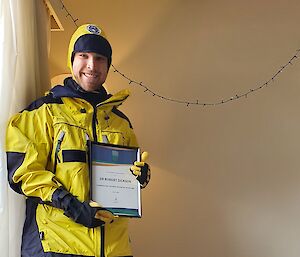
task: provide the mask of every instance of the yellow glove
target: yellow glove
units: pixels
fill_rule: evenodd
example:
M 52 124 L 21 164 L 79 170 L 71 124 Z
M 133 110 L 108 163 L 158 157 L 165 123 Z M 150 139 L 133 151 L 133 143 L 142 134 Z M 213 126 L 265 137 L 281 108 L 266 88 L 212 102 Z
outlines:
M 150 166 L 145 162 L 149 155 L 148 152 L 143 152 L 141 156 L 141 162 L 135 161 L 133 167 L 132 165 L 130 169 L 132 173 L 132 174 L 136 176 L 136 178 L 139 182 L 141 186 L 141 188 L 145 188 L 149 182 L 150 181 L 151 173 Z
M 89 203 L 91 207 L 100 207 L 100 209 L 96 212 L 95 217 L 96 219 L 100 219 L 102 221 L 106 223 L 111 223 L 119 216 L 116 216 L 110 211 L 106 209 L 101 207 L 102 206 L 97 203 L 98 202 L 90 201 L 90 203 Z

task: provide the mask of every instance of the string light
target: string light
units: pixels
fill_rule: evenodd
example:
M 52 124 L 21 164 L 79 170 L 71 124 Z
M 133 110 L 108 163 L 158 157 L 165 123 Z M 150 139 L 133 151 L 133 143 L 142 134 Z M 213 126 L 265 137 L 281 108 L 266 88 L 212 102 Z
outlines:
M 72 14 L 70 13 L 66 7 L 63 2 L 63 0 L 60 0 L 62 7 L 61 6 L 62 10 L 64 10 L 66 13 L 66 17 L 70 17 L 71 21 L 72 20 L 76 27 L 79 27 L 77 23 L 78 19 L 79 20 L 78 18 L 74 18 Z
M 254 93 L 266 87 L 270 86 L 270 83 L 274 81 L 278 76 L 290 66 L 293 65 L 293 61 L 298 58 L 300 53 L 300 49 L 297 49 L 295 54 L 291 57 L 285 65 L 281 66 L 281 68 L 277 71 L 274 74 L 270 79 L 262 84 L 243 93 L 239 94 L 235 94 L 235 96 L 227 98 L 214 102 L 199 102 L 199 100 L 194 101 L 182 100 L 177 99 L 163 96 L 153 91 L 146 85 L 141 82 L 134 80 L 121 72 L 112 64 L 113 72 L 119 74 L 123 79 L 127 80 L 129 85 L 136 85 L 144 89 L 144 93 L 152 95 L 153 97 L 157 97 L 162 100 L 185 105 L 188 107 L 191 105 L 197 105 L 205 107 L 208 106 L 216 106 L 225 104 L 232 101 L 237 100 L 243 97 L 247 98 L 249 95 Z M 62 0 L 60 0 L 63 9 L 66 13 L 66 17 L 70 18 L 77 28 L 79 27 L 77 24 L 78 18 L 74 18 L 72 14 L 68 10 L 64 4 Z

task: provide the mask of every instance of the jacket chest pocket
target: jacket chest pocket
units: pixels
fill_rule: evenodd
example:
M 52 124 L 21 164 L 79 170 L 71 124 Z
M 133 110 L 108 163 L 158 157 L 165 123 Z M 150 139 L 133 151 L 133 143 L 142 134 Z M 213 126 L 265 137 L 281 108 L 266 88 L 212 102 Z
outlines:
M 102 140 L 104 143 L 108 143 L 117 145 L 128 146 L 128 140 L 125 133 L 121 131 L 105 130 L 103 130 L 102 133 Z
M 88 197 L 89 185 L 89 174 L 87 152 L 87 145 L 88 135 L 85 129 L 71 124 L 63 123 L 58 123 L 54 125 L 55 135 L 52 157 L 54 161 L 54 171 L 58 180 L 62 183 L 65 188 L 74 195 L 78 196 L 79 199 L 84 200 Z
M 86 158 L 87 146 L 88 135 L 85 129 L 81 127 L 70 124 L 64 123 L 56 123 L 54 126 L 54 131 L 55 133 L 53 149 L 52 158 L 57 159 L 57 163 L 66 162 L 86 162 Z

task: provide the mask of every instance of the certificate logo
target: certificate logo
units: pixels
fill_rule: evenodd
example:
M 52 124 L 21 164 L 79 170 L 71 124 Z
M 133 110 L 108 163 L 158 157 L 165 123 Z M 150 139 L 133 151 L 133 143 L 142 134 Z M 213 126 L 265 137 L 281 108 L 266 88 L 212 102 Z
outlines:
M 118 162 L 119 154 L 119 152 L 114 150 L 112 150 L 112 161 L 114 162 Z

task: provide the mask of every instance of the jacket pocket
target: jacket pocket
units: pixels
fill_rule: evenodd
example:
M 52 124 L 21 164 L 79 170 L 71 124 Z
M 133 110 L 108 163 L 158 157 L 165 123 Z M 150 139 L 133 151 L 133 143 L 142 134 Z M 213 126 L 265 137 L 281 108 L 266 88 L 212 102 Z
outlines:
M 126 141 L 128 141 L 124 133 L 120 131 L 111 131 L 106 130 L 102 131 L 102 137 L 104 136 L 106 137 L 108 142 L 107 143 L 118 145 L 122 145 L 125 146 L 129 143 Z

